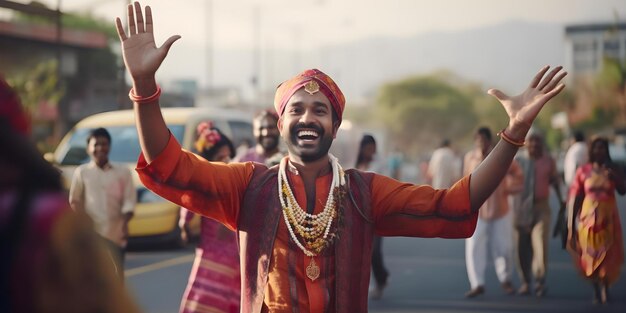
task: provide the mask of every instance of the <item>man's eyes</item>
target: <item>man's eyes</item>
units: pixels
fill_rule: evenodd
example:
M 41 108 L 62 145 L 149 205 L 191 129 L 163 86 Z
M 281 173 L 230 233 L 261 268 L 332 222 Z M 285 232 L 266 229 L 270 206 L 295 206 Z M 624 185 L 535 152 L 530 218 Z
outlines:
M 293 108 L 289 110 L 290 113 L 295 114 L 302 114 L 306 111 L 305 110 L 304 108 Z M 316 108 L 315 110 L 314 108 L 314 113 L 320 115 L 327 114 L 328 112 L 329 111 L 325 108 Z
M 289 111 L 292 113 L 300 113 L 304 111 L 302 108 L 293 108 Z

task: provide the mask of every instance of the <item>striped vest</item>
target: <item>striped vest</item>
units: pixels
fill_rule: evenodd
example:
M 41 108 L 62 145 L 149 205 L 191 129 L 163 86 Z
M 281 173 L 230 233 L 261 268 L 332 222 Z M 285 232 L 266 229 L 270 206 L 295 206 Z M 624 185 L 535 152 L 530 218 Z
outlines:
M 242 299 L 241 312 L 250 313 L 261 313 L 265 290 L 268 280 L 268 273 L 273 247 L 282 213 L 277 191 L 278 165 L 268 169 L 264 165 L 256 164 L 252 178 L 245 193 L 238 223 L 238 239 L 242 277 Z M 346 171 L 348 191 L 343 200 L 343 217 L 337 231 L 338 238 L 332 247 L 335 252 L 335 304 L 335 312 L 340 313 L 366 312 L 370 273 L 373 231 L 370 186 L 373 174 L 350 169 Z

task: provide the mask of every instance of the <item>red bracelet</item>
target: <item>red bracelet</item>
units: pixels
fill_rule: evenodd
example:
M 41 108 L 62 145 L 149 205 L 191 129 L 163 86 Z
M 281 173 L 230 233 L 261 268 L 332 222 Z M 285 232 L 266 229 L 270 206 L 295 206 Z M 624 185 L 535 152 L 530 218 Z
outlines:
M 131 88 L 129 94 L 129 98 L 134 102 L 139 104 L 150 103 L 155 101 L 160 97 L 161 93 L 161 89 L 159 85 L 155 86 L 157 87 L 156 91 L 153 95 L 146 97 L 142 97 L 135 94 L 134 89 L 135 88 Z
M 514 140 L 505 133 L 505 129 L 496 134 L 500 137 L 505 141 L 517 147 L 522 147 L 525 145 L 525 141 L 516 141 Z

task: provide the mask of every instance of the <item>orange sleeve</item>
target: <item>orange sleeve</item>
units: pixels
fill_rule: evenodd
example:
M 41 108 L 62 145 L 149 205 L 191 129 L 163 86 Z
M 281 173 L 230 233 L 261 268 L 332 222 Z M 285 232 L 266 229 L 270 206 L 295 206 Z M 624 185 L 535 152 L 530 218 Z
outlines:
M 400 182 L 381 175 L 375 175 L 372 180 L 371 187 L 373 217 L 377 234 L 387 236 L 431 237 L 454 238 L 467 238 L 473 234 L 477 222 L 478 212 L 471 212 L 469 190 L 470 176 L 466 176 L 459 181 L 449 189 L 435 189 L 427 185 L 416 185 Z
M 233 230 L 237 229 L 238 216 L 244 193 L 252 176 L 254 166 L 252 162 L 227 164 L 210 162 L 182 148 L 175 138 L 171 134 L 166 148 L 148 165 L 142 153 L 139 157 L 136 170 L 142 183 L 149 189 L 166 199 L 199 214 L 215 219 Z

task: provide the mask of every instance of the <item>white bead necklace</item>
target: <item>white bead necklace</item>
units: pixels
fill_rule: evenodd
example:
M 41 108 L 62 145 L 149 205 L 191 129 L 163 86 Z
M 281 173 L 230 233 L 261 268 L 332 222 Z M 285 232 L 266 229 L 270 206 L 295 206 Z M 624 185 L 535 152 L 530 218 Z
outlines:
M 283 216 L 291 237 L 299 248 L 308 256 L 312 257 L 318 254 L 306 248 L 296 234 L 296 230 L 306 242 L 311 238 L 319 239 L 323 232 L 322 240 L 326 240 L 330 232 L 333 220 L 337 213 L 334 191 L 345 185 L 345 180 L 342 169 L 336 157 L 329 154 L 330 161 L 333 173 L 333 176 L 328 197 L 323 211 L 317 214 L 310 214 L 301 208 L 297 202 L 289 185 L 286 172 L 287 162 L 287 157 L 282 159 L 279 167 L 278 178 L 279 197 L 283 211 Z

